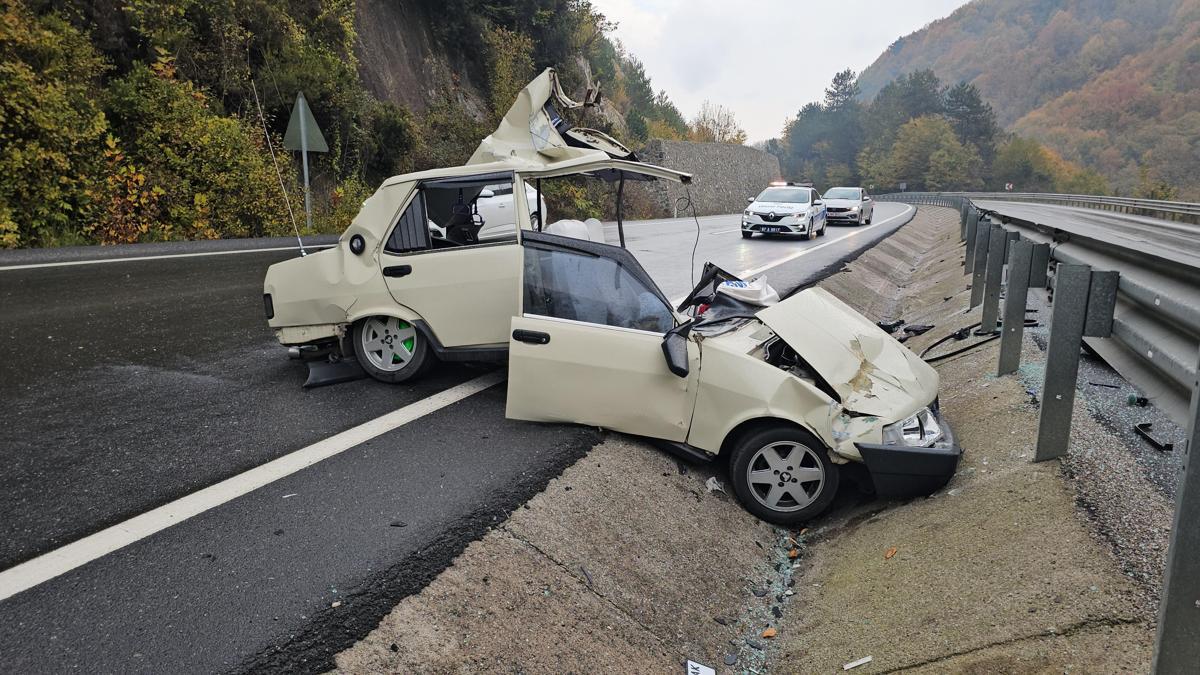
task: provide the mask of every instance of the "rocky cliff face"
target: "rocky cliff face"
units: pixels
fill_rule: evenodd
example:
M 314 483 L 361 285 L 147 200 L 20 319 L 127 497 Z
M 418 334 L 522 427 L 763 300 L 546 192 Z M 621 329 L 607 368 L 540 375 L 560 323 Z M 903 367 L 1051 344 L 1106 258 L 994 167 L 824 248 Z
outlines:
M 474 118 L 482 120 L 487 110 L 485 86 L 476 80 L 480 75 L 471 72 L 465 55 L 485 48 L 480 40 L 471 44 L 443 45 L 435 37 L 431 28 L 438 19 L 417 4 L 384 0 L 357 0 L 357 35 L 356 54 L 359 60 L 359 76 L 365 87 L 377 98 L 402 105 L 416 112 L 423 112 L 432 104 L 446 97 Z

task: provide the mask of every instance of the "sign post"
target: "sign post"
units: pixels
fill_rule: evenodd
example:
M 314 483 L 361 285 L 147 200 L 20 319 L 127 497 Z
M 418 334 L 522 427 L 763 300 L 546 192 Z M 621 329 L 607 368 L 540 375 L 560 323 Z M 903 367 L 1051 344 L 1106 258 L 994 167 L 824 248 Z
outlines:
M 306 221 L 308 230 L 312 231 L 311 204 L 308 161 L 307 156 L 308 152 L 328 152 L 328 146 L 302 92 L 298 92 L 284 137 L 284 145 L 287 149 L 300 152 L 302 156 Z

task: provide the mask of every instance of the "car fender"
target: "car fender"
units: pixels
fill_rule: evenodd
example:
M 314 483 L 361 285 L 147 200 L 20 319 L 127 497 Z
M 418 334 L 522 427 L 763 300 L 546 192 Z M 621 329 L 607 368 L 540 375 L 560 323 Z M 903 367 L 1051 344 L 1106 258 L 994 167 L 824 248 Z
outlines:
M 372 316 L 385 316 L 398 318 L 409 323 L 425 319 L 418 313 L 406 306 L 397 303 L 389 296 L 385 299 L 380 298 L 373 302 L 355 303 L 347 312 L 347 322 L 352 324 L 364 318 Z

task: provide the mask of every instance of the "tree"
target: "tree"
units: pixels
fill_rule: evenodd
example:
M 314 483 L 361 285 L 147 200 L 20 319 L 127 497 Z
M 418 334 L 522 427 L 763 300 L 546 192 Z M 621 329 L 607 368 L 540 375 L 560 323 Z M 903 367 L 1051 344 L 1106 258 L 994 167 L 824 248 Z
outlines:
M 995 141 L 999 131 L 994 113 L 991 106 L 982 100 L 976 87 L 972 84 L 961 82 L 947 90 L 945 97 L 945 114 L 961 141 L 973 145 L 984 160 L 990 162 L 995 153 Z
M 959 142 L 951 125 L 942 116 L 926 115 L 909 121 L 898 130 L 896 139 L 886 163 L 892 182 L 907 182 L 910 188 L 937 190 L 964 189 L 979 188 L 982 184 L 980 174 L 982 166 L 978 153 L 974 149 Z
M 852 109 L 857 109 L 861 107 L 858 98 L 860 93 L 856 75 L 852 69 L 845 69 L 835 75 L 829 87 L 825 88 L 824 108 L 829 111 L 836 112 Z
M 689 139 L 698 142 L 708 142 L 742 144 L 746 141 L 746 133 L 738 123 L 732 111 L 718 104 L 713 104 L 706 100 L 702 105 L 698 115 L 691 121 Z
M 1049 156 L 1041 145 L 1034 140 L 1014 136 L 999 148 L 992 169 L 993 177 L 997 184 L 1012 183 L 1017 192 L 1049 192 L 1054 190 L 1054 173 Z
M 865 144 L 879 148 L 890 147 L 899 128 L 910 120 L 923 116 L 943 114 L 945 109 L 943 85 L 931 70 L 920 70 L 901 76 L 884 87 L 872 102 L 863 117 L 863 131 L 865 135 Z

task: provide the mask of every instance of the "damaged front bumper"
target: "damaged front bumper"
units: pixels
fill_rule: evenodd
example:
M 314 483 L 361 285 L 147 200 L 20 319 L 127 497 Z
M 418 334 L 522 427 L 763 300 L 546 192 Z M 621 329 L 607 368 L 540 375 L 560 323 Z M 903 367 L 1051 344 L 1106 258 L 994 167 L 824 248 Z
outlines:
M 951 428 L 936 408 L 934 415 L 943 432 L 941 438 L 930 447 L 922 447 L 899 444 L 856 444 L 873 482 L 877 496 L 899 498 L 927 495 L 944 486 L 956 472 L 963 450 L 956 440 Z

